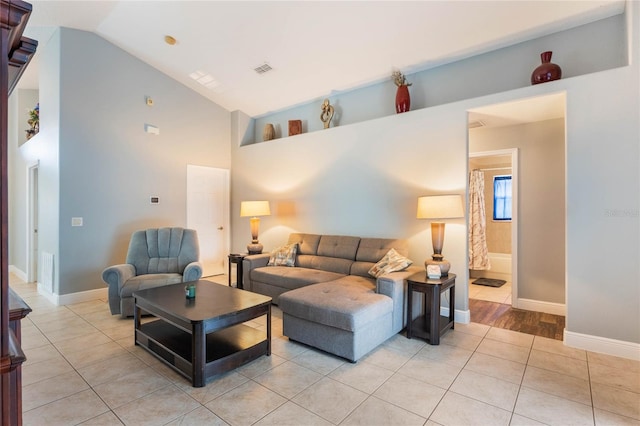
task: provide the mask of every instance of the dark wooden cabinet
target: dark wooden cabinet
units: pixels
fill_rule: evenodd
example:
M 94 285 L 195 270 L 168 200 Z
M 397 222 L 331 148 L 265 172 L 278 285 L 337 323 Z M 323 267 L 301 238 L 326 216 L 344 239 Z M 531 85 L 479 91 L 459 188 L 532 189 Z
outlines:
M 8 121 L 8 98 L 36 50 L 37 42 L 22 36 L 32 9 L 30 4 L 19 0 L 0 0 L 0 224 L 0 396 L 0 417 L 2 425 L 18 425 L 22 424 L 21 395 L 21 365 L 27 359 L 21 349 L 20 322 L 31 310 L 9 287 L 8 258 L 8 137 L 7 129 Z
M 9 321 L 10 353 L 12 369 L 8 376 L 10 396 L 9 401 L 9 411 L 12 422 L 7 424 L 21 424 L 22 402 L 21 396 L 22 392 L 21 367 L 23 362 L 26 361 L 26 357 L 21 348 L 21 320 L 27 316 L 32 310 L 13 290 L 9 289 Z

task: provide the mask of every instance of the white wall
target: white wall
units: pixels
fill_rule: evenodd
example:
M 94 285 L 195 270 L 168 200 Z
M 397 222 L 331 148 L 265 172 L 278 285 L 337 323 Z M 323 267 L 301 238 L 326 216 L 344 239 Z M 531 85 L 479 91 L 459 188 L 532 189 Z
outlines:
M 466 112 L 476 107 L 565 91 L 567 98 L 566 142 L 567 180 L 566 241 L 567 331 L 636 345 L 640 343 L 640 226 L 639 222 L 640 184 L 640 111 L 638 99 L 640 75 L 637 59 L 640 48 L 640 13 L 634 3 L 627 3 L 633 26 L 629 38 L 636 60 L 628 66 L 509 91 L 323 131 L 253 145 L 233 147 L 232 192 L 233 249 L 243 250 L 249 235 L 249 222 L 238 216 L 240 200 L 269 199 L 274 203 L 274 215 L 263 219 L 261 238 L 267 250 L 284 242 L 289 231 L 402 237 L 411 239 L 410 255 L 417 263 L 430 253 L 428 225 L 415 219 L 415 198 L 428 193 L 463 193 L 466 188 L 467 159 Z M 447 226 L 444 253 L 452 262 L 454 271 L 461 272 L 456 295 L 456 309 L 467 309 L 466 228 L 456 222 Z M 235 134 L 242 135 L 245 129 L 240 129 Z
M 27 223 L 27 216 L 19 213 L 14 208 L 14 204 L 26 207 L 26 193 L 18 189 L 26 186 L 26 166 L 21 156 L 17 155 L 20 145 L 26 141 L 26 130 L 30 127 L 27 122 L 29 117 L 27 109 L 33 109 L 38 101 L 38 90 L 15 89 L 9 99 L 8 120 L 9 127 L 8 136 L 8 156 L 13 160 L 8 162 L 8 170 L 10 182 L 9 189 L 9 199 L 13 201 L 9 208 L 9 229 L 26 229 Z M 26 256 L 26 230 L 24 235 L 17 235 L 14 231 L 9 234 L 9 263 L 18 274 L 27 273 Z
M 636 65 L 593 76 L 586 81 L 577 80 L 570 85 L 567 100 L 567 183 L 567 269 L 568 275 L 567 298 L 567 329 L 573 332 L 607 337 L 627 341 L 640 342 L 640 238 L 639 212 L 640 184 L 639 146 L 640 134 L 640 116 L 638 100 L 640 74 Z
M 324 234 L 338 234 L 374 237 L 404 238 L 409 240 L 411 259 L 420 266 L 432 253 L 429 222 L 416 219 L 417 198 L 424 194 L 465 194 L 467 141 L 466 111 L 455 104 L 451 104 L 338 128 L 263 143 L 233 148 L 232 180 L 233 250 L 242 251 L 250 236 L 249 221 L 239 217 L 239 204 L 241 200 L 266 199 L 272 202 L 272 216 L 262 218 L 260 240 L 268 251 L 286 242 L 288 234 L 294 231 Z M 467 310 L 466 230 L 464 219 L 451 219 L 447 225 L 443 253 L 452 264 L 452 272 L 458 274 L 459 289 L 456 293 L 456 310 Z

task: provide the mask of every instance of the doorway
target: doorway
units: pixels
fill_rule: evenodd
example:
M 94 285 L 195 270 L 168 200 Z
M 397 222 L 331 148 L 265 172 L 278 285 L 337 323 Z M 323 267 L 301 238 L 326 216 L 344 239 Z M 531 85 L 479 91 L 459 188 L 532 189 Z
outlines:
M 514 148 L 501 150 L 469 153 L 469 173 L 477 172 L 482 181 L 484 189 L 482 196 L 485 215 L 484 239 L 487 249 L 485 262 L 476 268 L 470 264 L 469 298 L 517 306 L 517 286 L 518 208 L 518 172 L 518 150 Z M 498 207 L 496 202 L 501 202 Z
M 38 260 L 39 256 L 38 239 L 38 224 L 39 210 L 38 181 L 39 163 L 35 163 L 27 166 L 27 206 L 28 218 L 26 242 L 26 246 L 27 282 L 37 282 L 38 278 Z
M 203 266 L 203 277 L 224 274 L 229 246 L 229 170 L 202 166 L 187 165 L 187 227 L 197 231 L 200 250 L 200 261 Z
M 561 92 L 499 104 L 484 106 L 468 112 L 468 143 L 470 160 L 473 154 L 481 158 L 498 154 L 509 154 L 503 150 L 511 150 L 513 183 L 512 257 L 511 263 L 512 291 L 511 302 L 513 308 L 565 316 L 566 276 L 566 119 L 566 94 Z M 478 168 L 499 168 L 503 166 L 483 166 Z M 494 219 L 487 216 L 487 221 Z

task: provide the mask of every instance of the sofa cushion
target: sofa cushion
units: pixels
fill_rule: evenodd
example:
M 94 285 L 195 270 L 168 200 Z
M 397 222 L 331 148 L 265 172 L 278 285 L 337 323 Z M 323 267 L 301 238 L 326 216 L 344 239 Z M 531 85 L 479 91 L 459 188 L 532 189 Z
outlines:
M 408 256 L 408 243 L 406 240 L 398 239 L 370 238 L 362 238 L 358 248 L 355 260 L 359 261 L 376 263 L 382 259 L 391 248 L 395 249 L 401 256 Z
M 121 298 L 126 297 L 131 297 L 133 292 L 150 288 L 173 284 L 181 283 L 183 278 L 181 274 L 171 273 L 167 273 L 165 274 L 148 274 L 136 276 L 127 280 L 120 293 Z
M 373 262 L 366 262 L 354 261 L 351 267 L 350 274 L 353 275 L 365 277 L 370 277 L 369 270 L 376 264 Z
M 292 233 L 289 237 L 288 244 L 298 244 L 298 255 L 317 255 L 318 246 L 320 239 L 320 235 L 313 234 L 297 233 Z
M 270 267 L 263 267 L 254 269 L 250 271 L 250 280 L 288 289 L 296 289 L 300 287 L 321 282 L 331 281 L 342 277 L 345 275 L 323 270 L 299 267 L 274 266 Z
M 297 265 L 304 268 L 317 269 L 337 273 L 344 275 L 349 275 L 353 261 L 346 259 L 330 257 L 306 255 L 298 255 Z
M 365 326 L 369 323 L 393 311 L 393 302 L 390 297 L 374 293 L 372 280 L 362 277 L 349 276 L 338 280 L 311 285 L 287 292 L 280 295 L 279 305 L 284 313 L 313 322 L 353 332 Z
M 410 266 L 413 262 L 409 259 L 399 254 L 396 250 L 392 248 L 388 251 L 386 255 L 367 272 L 376 278 L 384 274 L 403 270 Z
M 267 266 L 286 266 L 291 267 L 295 266 L 296 257 L 297 249 L 297 243 L 293 243 L 276 249 L 272 252 L 269 260 Z
M 347 259 L 352 261 L 356 259 L 356 254 L 360 241 L 360 237 L 323 235 L 320 239 L 317 254 L 320 256 Z

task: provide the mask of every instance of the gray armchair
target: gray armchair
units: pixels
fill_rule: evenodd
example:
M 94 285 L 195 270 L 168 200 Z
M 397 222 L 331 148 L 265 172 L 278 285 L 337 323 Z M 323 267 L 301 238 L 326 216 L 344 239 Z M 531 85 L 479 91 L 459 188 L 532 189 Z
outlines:
M 199 280 L 202 275 L 202 266 L 199 261 L 199 246 L 196 230 L 174 227 L 170 228 L 156 228 L 137 231 L 132 234 L 126 259 L 126 263 L 108 267 L 102 272 L 102 279 L 108 286 L 109 306 L 112 314 L 119 314 L 123 317 L 133 316 L 134 306 L 133 292 L 149 288 L 184 282 Z

